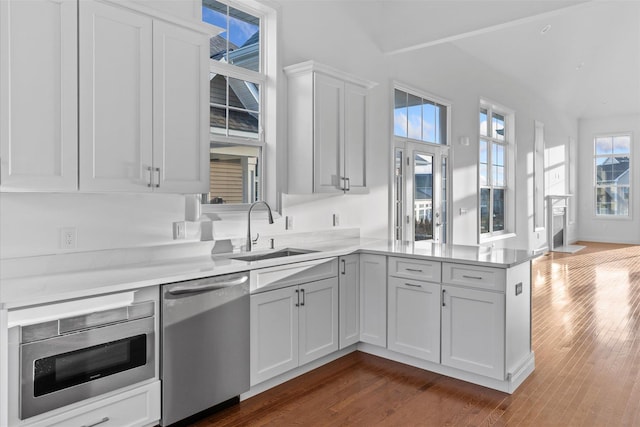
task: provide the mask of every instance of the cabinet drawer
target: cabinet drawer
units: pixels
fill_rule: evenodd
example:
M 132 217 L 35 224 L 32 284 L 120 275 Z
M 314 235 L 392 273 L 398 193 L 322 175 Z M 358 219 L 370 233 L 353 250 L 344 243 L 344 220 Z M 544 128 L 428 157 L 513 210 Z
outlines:
M 441 279 L 441 263 L 436 261 L 431 261 L 397 257 L 389 257 L 388 259 L 389 267 L 388 265 L 389 276 L 425 281 L 435 282 L 439 283 Z
M 120 394 L 93 405 L 84 412 L 74 416 L 66 417 L 55 417 L 55 422 L 45 424 L 52 427 L 75 426 L 118 427 L 149 425 L 160 420 L 160 381 L 151 384 L 132 390 Z
M 442 274 L 442 282 L 447 284 L 460 285 L 483 289 L 505 292 L 506 273 L 505 269 L 449 263 L 443 263 Z
M 250 289 L 252 294 L 300 284 L 338 276 L 338 262 L 337 258 L 327 258 L 315 260 L 282 265 L 254 270 L 250 271 Z

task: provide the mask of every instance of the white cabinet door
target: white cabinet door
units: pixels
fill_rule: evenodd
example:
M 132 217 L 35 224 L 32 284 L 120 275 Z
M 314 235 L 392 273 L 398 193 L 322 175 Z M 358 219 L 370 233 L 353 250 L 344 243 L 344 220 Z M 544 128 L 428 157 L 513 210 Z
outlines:
M 87 0 L 79 1 L 80 20 L 79 24 L 80 110 L 80 190 L 152 191 L 149 187 L 152 163 L 152 19 L 105 3 Z
M 380 255 L 360 254 L 360 341 L 384 347 L 387 345 L 387 281 L 386 256 Z
M 398 352 L 436 363 L 440 363 L 440 311 L 441 299 L 440 284 L 390 277 L 388 287 L 388 348 Z
M 208 79 L 209 75 L 208 64 L 209 40 L 206 35 L 160 21 L 153 21 L 153 78 L 154 82 L 153 159 L 153 166 L 159 169 L 155 178 L 158 190 L 164 192 L 191 193 L 205 193 L 209 191 L 209 118 Z
M 339 346 L 338 329 L 338 279 L 334 277 L 304 284 L 299 286 L 300 303 L 298 316 L 299 322 L 299 365 L 305 364 L 338 350 Z
M 368 113 L 367 98 L 368 92 L 366 88 L 348 83 L 345 83 L 344 98 L 344 142 L 342 154 L 345 182 L 345 188 L 348 193 L 365 193 L 367 189 L 366 165 L 367 153 L 366 145 L 367 135 L 367 117 Z
M 314 76 L 314 139 L 313 143 L 314 149 L 314 192 L 341 192 L 344 182 L 342 159 L 344 124 L 343 116 L 344 94 L 344 81 L 317 73 Z
M 359 271 L 360 255 L 357 254 L 340 257 L 339 264 L 340 271 L 339 278 L 339 309 L 340 349 L 357 343 L 360 338 L 360 276 Z
M 298 366 L 298 308 L 297 287 L 290 287 L 252 295 L 250 299 L 250 320 L 251 334 L 250 357 L 251 363 L 250 374 L 252 386 L 280 374 L 290 370 Z
M 288 77 L 288 193 L 364 193 L 368 191 L 366 175 L 368 106 L 368 91 L 376 84 L 371 82 L 312 61 L 285 67 L 284 71 Z
M 0 105 L 0 191 L 60 191 L 77 190 L 77 2 L 73 0 L 2 0 L 0 6 Z
M 505 325 L 505 295 L 501 293 L 443 285 L 443 305 L 441 309 L 442 321 L 442 343 L 441 356 L 442 364 L 467 371 L 495 378 L 501 380 L 505 379 L 504 357 L 505 349 L 504 345 Z

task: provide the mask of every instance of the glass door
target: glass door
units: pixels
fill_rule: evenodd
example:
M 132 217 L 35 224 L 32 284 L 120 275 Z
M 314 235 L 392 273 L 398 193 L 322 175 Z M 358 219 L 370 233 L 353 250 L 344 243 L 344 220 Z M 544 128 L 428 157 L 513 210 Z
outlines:
M 425 152 L 413 151 L 412 160 L 413 188 L 413 241 L 434 240 L 434 221 L 435 217 L 434 206 L 434 154 Z
M 426 144 L 407 142 L 403 148 L 396 147 L 394 154 L 395 171 L 394 182 L 394 236 L 396 240 L 415 241 L 429 241 L 446 244 L 448 232 L 448 211 L 447 207 L 448 199 L 448 159 L 446 147 L 437 147 Z

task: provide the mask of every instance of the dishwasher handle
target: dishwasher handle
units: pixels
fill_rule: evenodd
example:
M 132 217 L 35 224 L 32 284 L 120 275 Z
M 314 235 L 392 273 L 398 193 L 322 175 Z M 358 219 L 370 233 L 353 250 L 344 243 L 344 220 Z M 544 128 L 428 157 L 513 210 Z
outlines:
M 230 287 L 241 285 L 247 282 L 249 278 L 248 274 L 231 280 L 212 283 L 194 283 L 176 286 L 171 288 L 167 292 L 172 295 L 180 295 L 198 293 L 209 291 L 218 290 Z

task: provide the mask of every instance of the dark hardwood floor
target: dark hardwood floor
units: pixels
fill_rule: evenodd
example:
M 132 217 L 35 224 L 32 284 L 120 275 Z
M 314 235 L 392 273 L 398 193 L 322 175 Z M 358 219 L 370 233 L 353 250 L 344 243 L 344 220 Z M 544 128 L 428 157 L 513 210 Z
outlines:
M 358 352 L 349 355 L 198 422 L 193 426 L 334 426 L 338 425 L 369 426 L 377 425 L 392 426 L 524 425 L 537 426 L 639 426 L 640 419 L 640 246 L 583 243 L 588 247 L 575 254 L 551 253 L 535 260 L 533 270 L 533 346 L 536 356 L 536 370 L 513 395 L 503 393 Z

